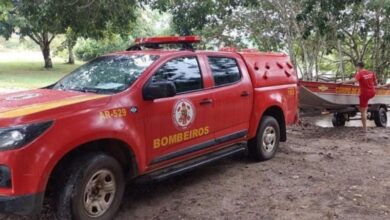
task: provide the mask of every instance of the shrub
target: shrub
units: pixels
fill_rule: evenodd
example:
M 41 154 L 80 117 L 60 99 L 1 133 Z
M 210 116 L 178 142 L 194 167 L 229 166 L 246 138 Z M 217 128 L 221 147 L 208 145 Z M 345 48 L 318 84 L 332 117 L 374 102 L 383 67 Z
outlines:
M 88 61 L 104 54 L 116 51 L 119 51 L 124 50 L 130 45 L 129 40 L 125 40 L 120 37 L 121 36 L 116 35 L 109 38 L 100 40 L 86 39 L 80 38 L 77 43 L 74 51 L 77 58 L 84 61 Z

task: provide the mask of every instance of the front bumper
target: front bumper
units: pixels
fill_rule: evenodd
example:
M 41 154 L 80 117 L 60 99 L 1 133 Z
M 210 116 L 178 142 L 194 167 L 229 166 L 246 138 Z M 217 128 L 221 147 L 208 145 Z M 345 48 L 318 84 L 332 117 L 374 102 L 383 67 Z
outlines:
M 37 193 L 39 194 L 27 195 L 10 197 L 6 196 L 0 196 L 0 213 L 10 213 L 22 215 L 29 215 L 38 214 L 41 210 L 43 202 L 44 194 L 45 193 Z

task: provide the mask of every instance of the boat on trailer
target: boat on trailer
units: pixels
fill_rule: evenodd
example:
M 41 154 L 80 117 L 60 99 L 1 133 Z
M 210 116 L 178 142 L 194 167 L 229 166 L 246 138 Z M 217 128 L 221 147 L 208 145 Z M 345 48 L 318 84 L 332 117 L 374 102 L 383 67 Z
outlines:
M 359 111 L 359 98 L 360 90 L 359 86 L 355 85 L 338 84 L 334 83 L 324 82 L 300 81 L 299 84 L 299 106 L 303 114 L 311 114 L 311 115 L 323 112 L 328 112 L 333 113 L 333 117 L 332 122 L 335 127 L 344 126 L 346 121 L 350 121 L 352 117 L 356 116 Z M 387 111 L 390 110 L 390 88 L 376 88 L 376 96 L 369 101 L 368 114 L 368 120 L 374 120 L 377 127 L 386 127 L 387 123 Z

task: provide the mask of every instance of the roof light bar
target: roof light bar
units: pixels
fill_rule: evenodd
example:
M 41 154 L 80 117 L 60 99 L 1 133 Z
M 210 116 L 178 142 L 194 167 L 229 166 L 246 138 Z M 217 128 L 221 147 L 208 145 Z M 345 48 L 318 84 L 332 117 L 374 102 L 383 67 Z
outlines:
M 159 37 L 141 38 L 137 38 L 135 41 L 136 44 L 172 44 L 191 43 L 199 43 L 201 40 L 202 39 L 198 36 L 177 36 L 179 37 L 171 36 L 167 36 L 165 37 Z
M 201 38 L 198 36 L 168 36 L 164 37 L 158 37 L 142 38 L 138 38 L 135 40 L 135 44 L 128 48 L 127 51 L 138 50 L 142 50 L 143 48 L 156 49 L 162 49 L 164 48 L 160 46 L 162 45 L 166 45 L 171 44 L 181 45 L 181 49 L 184 50 L 194 50 L 192 44 L 201 42 Z

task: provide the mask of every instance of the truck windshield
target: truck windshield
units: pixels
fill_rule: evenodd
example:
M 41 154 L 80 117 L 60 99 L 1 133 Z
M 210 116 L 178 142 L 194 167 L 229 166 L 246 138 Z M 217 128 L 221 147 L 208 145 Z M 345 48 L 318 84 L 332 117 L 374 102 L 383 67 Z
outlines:
M 149 55 L 145 54 L 143 55 L 113 55 L 100 57 L 93 60 L 75 70 L 54 85 L 52 89 L 65 90 L 73 90 L 77 91 L 107 94 L 117 93 L 123 91 L 132 85 L 144 71 L 148 67 L 160 57 L 156 55 Z

